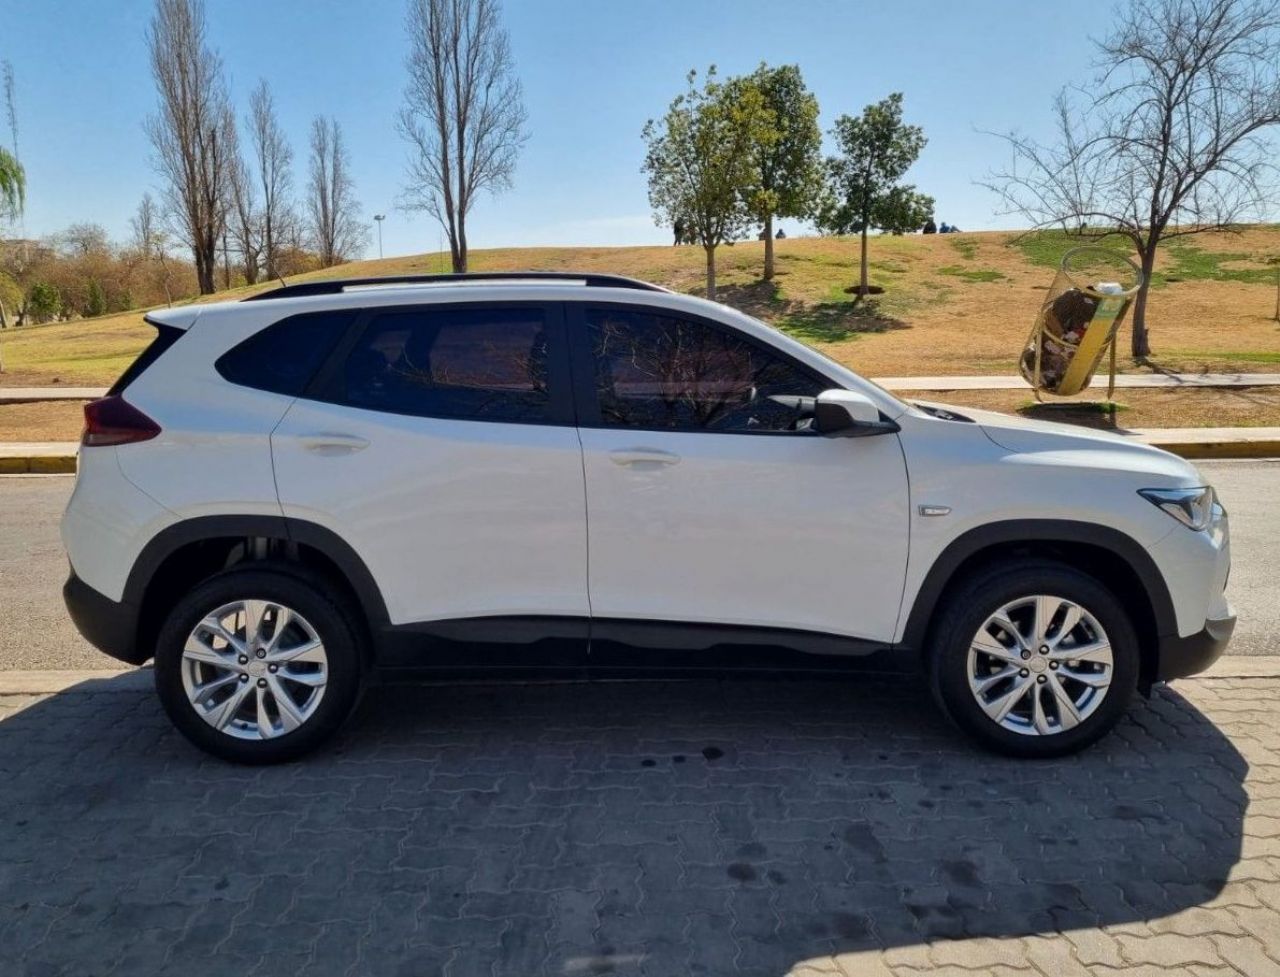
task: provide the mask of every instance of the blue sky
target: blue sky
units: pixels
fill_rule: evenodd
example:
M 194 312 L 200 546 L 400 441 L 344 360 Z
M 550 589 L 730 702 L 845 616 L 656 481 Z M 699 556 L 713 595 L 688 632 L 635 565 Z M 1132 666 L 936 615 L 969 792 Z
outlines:
M 642 174 L 641 128 L 682 89 L 687 69 L 715 63 L 722 75 L 750 71 L 758 62 L 797 63 L 820 102 L 822 128 L 895 90 L 904 92 L 907 120 L 923 126 L 930 142 L 908 178 L 937 199 L 937 216 L 968 230 L 1019 226 L 975 180 L 1006 160 L 999 142 L 979 130 L 1048 132 L 1051 96 L 1065 83 L 1088 80 L 1092 51 L 1089 36 L 1105 33 L 1113 17 L 1111 0 L 1077 0 L 1070 4 L 1008 0 L 884 0 L 505 0 L 505 17 L 528 108 L 531 137 L 519 162 L 513 191 L 477 202 L 468 226 L 471 247 L 668 243 L 669 233 L 653 224 Z M 156 102 L 143 38 L 152 3 L 142 0 L 0 0 L 0 58 L 11 60 L 16 75 L 21 151 L 30 179 L 25 231 L 38 237 L 77 221 L 95 221 L 122 239 L 140 196 L 158 184 L 141 124 Z M 269 80 L 295 153 L 295 185 L 305 184 L 306 136 L 312 116 L 333 114 L 344 127 L 363 213 L 385 212 L 384 245 L 387 255 L 438 250 L 440 237 L 433 220 L 395 210 L 407 151 L 393 128 L 405 78 L 404 0 L 207 0 L 210 39 L 223 58 L 239 117 L 259 76 Z

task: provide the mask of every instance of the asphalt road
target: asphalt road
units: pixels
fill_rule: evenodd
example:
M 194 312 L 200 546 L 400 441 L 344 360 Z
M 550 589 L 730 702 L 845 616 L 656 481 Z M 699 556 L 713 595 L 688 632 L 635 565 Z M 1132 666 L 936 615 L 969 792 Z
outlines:
M 71 476 L 0 477 L 0 670 L 98 668 L 111 667 L 114 663 L 84 642 L 66 617 L 59 592 L 68 568 L 58 534 L 57 522 L 73 486 Z M 1240 655 L 1280 654 L 1280 495 L 1280 460 L 1204 462 L 1199 467 L 1217 488 L 1229 512 L 1232 526 L 1233 564 L 1229 593 L 1241 619 L 1229 653 Z

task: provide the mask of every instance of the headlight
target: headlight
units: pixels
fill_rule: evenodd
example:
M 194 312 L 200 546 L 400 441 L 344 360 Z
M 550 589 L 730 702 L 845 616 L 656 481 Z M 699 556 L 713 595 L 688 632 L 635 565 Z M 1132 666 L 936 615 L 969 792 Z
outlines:
M 1139 494 L 1194 531 L 1202 531 L 1208 528 L 1212 520 L 1215 503 L 1215 494 L 1210 486 L 1192 488 L 1172 489 L 1139 489 Z

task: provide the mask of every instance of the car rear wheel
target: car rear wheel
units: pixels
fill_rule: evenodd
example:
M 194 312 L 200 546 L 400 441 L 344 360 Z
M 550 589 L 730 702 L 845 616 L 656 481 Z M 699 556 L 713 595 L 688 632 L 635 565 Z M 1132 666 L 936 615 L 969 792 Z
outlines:
M 305 754 L 334 732 L 352 712 L 361 688 L 362 657 L 358 629 L 351 610 L 304 570 L 253 566 L 229 570 L 201 584 L 179 602 L 161 629 L 156 648 L 156 684 L 164 707 L 177 728 L 196 745 L 220 758 L 243 763 L 279 763 Z
M 936 627 L 929 662 L 933 690 L 944 711 L 964 730 L 992 750 L 1020 757 L 1057 757 L 1084 748 L 1108 732 L 1125 712 L 1136 687 L 1140 661 L 1138 639 L 1128 615 L 1116 597 L 1099 581 L 1069 566 L 1043 561 L 1024 560 L 988 569 L 950 594 Z

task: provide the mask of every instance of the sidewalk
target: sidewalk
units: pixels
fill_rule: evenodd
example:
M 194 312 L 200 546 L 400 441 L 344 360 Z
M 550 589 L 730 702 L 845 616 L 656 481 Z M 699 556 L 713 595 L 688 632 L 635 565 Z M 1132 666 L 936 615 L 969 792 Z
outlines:
M 1116 376 L 1116 388 L 1196 388 L 1280 386 L 1280 373 L 1235 374 L 1219 373 L 1198 374 L 1127 374 Z M 1019 376 L 925 376 L 872 378 L 874 382 L 891 391 L 1030 390 L 1029 385 Z M 22 403 L 50 401 L 95 399 L 106 395 L 106 388 L 82 387 L 58 386 L 0 388 L 0 403 Z M 1090 389 L 1106 389 L 1108 379 L 1104 376 L 1094 376 Z
M 1115 433 L 1158 447 L 1189 459 L 1220 459 L 1280 457 L 1280 427 L 1257 427 L 1253 428 L 1170 428 L 1118 429 Z M 78 442 L 33 442 L 29 443 L 0 443 L 0 474 L 62 474 L 75 473 Z

